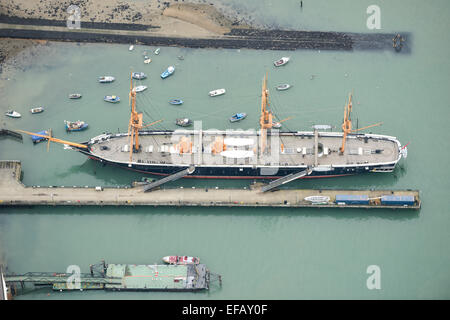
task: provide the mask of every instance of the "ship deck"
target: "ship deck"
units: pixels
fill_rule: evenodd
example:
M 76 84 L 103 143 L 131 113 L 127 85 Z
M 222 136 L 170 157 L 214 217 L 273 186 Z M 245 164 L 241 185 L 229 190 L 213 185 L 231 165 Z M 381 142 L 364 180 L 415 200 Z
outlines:
M 267 141 L 268 156 L 258 156 L 257 148 L 259 136 L 255 134 L 234 133 L 226 132 L 209 134 L 204 132 L 201 135 L 192 131 L 182 131 L 185 133 L 162 133 L 140 134 L 139 139 L 142 151 L 133 153 L 132 158 L 134 163 L 146 163 L 166 165 L 177 164 L 217 165 L 238 166 L 252 165 L 301 166 L 337 166 L 388 163 L 396 162 L 399 158 L 399 142 L 393 137 L 374 135 L 348 135 L 344 154 L 340 154 L 339 149 L 342 143 L 342 133 L 333 132 L 321 133 L 281 133 L 279 140 L 269 135 Z M 91 144 L 91 151 L 93 155 L 110 161 L 128 163 L 130 158 L 129 145 L 129 136 L 121 134 Z M 235 157 L 218 153 L 214 154 L 210 151 L 217 136 L 225 139 L 232 137 L 236 139 L 251 139 L 253 143 L 242 146 L 226 146 L 227 151 L 247 151 L 246 157 Z M 192 143 L 192 153 L 186 153 L 180 154 L 175 145 L 179 142 L 182 137 L 188 138 Z
M 190 290 L 207 289 L 207 280 L 206 282 L 207 273 L 205 265 L 136 265 L 114 264 L 109 264 L 106 274 L 107 277 L 122 279 L 122 284 L 106 284 L 104 289 L 131 290 Z

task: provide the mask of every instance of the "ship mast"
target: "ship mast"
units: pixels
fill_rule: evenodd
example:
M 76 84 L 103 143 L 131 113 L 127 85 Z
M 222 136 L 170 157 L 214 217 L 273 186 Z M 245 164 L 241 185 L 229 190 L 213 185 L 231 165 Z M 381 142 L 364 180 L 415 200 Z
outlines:
M 131 108 L 131 112 L 129 124 L 128 129 L 128 134 L 130 137 L 130 164 L 132 161 L 132 153 L 140 150 L 139 137 L 139 131 L 143 126 L 143 114 L 136 111 L 136 92 L 133 90 L 132 75 L 131 73 L 130 82 L 130 92 Z
M 344 154 L 347 135 L 351 133 L 353 133 L 372 127 L 381 125 L 383 123 L 379 123 L 367 126 L 356 130 L 352 130 L 352 125 L 350 116 L 352 109 L 352 94 L 349 94 L 349 99 L 347 105 L 345 106 L 344 113 L 344 118 L 342 126 L 343 133 L 342 144 L 340 148 L 339 147 L 340 154 Z
M 267 110 L 267 106 L 269 105 L 268 100 L 268 95 L 269 93 L 267 87 L 267 73 L 264 77 L 262 87 L 261 113 L 260 118 L 260 127 L 261 131 L 260 142 L 260 153 L 261 155 L 265 152 L 267 144 L 267 129 L 271 129 L 273 125 L 272 118 L 272 112 Z

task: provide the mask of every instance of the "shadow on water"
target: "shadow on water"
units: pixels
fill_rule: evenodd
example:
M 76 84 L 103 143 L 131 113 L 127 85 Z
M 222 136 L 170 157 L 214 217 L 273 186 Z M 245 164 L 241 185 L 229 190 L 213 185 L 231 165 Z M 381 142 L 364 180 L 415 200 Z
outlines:
M 127 207 L 81 206 L 59 207 L 49 206 L 29 207 L 0 207 L 0 214 L 8 214 L 12 215 L 23 214 L 38 215 L 42 214 L 47 215 L 113 215 L 134 216 L 145 215 L 164 216 L 175 215 L 195 217 L 212 216 L 227 216 L 264 217 L 271 218 L 275 217 L 322 218 L 333 218 L 337 220 L 347 220 L 351 219 L 362 220 L 372 219 L 370 218 L 393 220 L 407 220 L 419 218 L 420 210 L 408 209 L 369 209 L 347 208 L 270 208 L 264 207 L 260 208 L 252 207 L 166 207 L 145 206 Z

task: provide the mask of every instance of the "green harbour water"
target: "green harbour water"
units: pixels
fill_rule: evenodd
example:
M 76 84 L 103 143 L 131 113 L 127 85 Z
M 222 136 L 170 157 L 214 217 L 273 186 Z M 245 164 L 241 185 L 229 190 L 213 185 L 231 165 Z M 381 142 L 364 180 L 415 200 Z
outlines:
M 138 94 L 137 105 L 147 123 L 160 119 L 165 121 L 158 128 L 176 129 L 174 119 L 184 116 L 201 121 L 204 129 L 258 129 L 262 77 L 268 72 L 271 107 L 280 120 L 292 116 L 283 126 L 292 130 L 310 130 L 313 124 L 332 124 L 339 130 L 348 93 L 354 90 L 353 116 L 361 127 L 379 122 L 384 124 L 368 131 L 395 136 L 408 147 L 408 158 L 401 161 L 393 173 L 363 175 L 343 178 L 298 180 L 288 186 L 298 188 L 417 189 L 421 190 L 422 210 L 400 210 L 236 208 L 66 207 L 0 208 L 0 257 L 12 272 L 45 271 L 64 272 L 69 265 L 79 265 L 84 273 L 102 258 L 111 263 L 152 264 L 169 254 L 198 255 L 211 271 L 223 275 L 223 286 L 203 293 L 69 292 L 61 293 L 42 288 L 16 298 L 25 299 L 450 299 L 450 178 L 448 164 L 450 156 L 448 123 L 450 116 L 450 71 L 449 2 L 442 0 L 429 3 L 417 1 L 303 1 L 303 9 L 299 9 L 299 1 L 233 1 L 226 5 L 241 12 L 252 12 L 255 19 L 286 28 L 329 31 L 374 32 L 366 28 L 366 8 L 373 3 L 381 6 L 381 32 L 410 32 L 410 54 L 389 51 L 320 51 L 316 50 L 276 51 L 201 49 L 162 47 L 159 55 L 153 55 L 154 47 L 136 45 L 134 51 L 128 52 L 128 45 L 100 44 L 51 43 L 46 46 L 8 80 L 1 74 L 0 105 L 2 127 L 35 131 L 51 128 L 55 137 L 80 143 L 104 132 L 126 132 L 129 118 L 128 96 L 130 71 L 143 71 L 150 77 L 134 85 L 145 84 L 150 88 Z M 8 139 L 0 139 L 0 158 L 21 160 L 25 185 L 104 186 L 128 185 L 143 175 L 111 167 L 104 167 L 80 154 L 53 143 L 47 153 L 45 142 L 34 146 L 26 135 L 22 143 Z M 186 179 L 170 185 L 188 187 L 248 187 L 250 181 L 223 181 Z M 368 290 L 366 268 L 377 264 L 381 270 L 381 290 Z M 63 120 L 84 120 L 89 123 L 89 130 L 67 134 Z M 246 112 L 249 116 L 243 121 L 230 125 L 228 118 L 235 112 Z M 11 107 L 22 114 L 22 119 L 9 119 L 2 114 Z M 274 68 L 273 61 L 288 55 L 292 60 L 284 67 Z M 159 76 L 170 64 L 176 67 L 175 73 L 164 81 Z M 117 80 L 110 84 L 98 84 L 97 76 L 114 75 Z M 104 95 L 119 95 L 122 101 L 113 105 L 102 100 Z M 208 91 L 226 87 L 225 96 L 209 98 Z M 285 92 L 275 91 L 275 85 L 288 82 L 294 86 Z M 41 105 L 45 107 L 44 114 L 30 115 L 29 108 Z M 81 100 L 68 100 L 67 95 L 74 92 L 83 93 Z M 174 98 L 184 99 L 183 106 L 171 106 L 168 101 Z M 142 54 L 146 49 L 153 61 L 146 66 Z

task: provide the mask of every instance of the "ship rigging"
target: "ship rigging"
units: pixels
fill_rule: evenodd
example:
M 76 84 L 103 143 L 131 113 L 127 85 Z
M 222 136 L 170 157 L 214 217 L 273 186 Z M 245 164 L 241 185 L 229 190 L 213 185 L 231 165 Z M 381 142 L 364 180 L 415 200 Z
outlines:
M 344 110 L 344 118 L 341 132 L 326 131 L 322 132 L 316 128 L 312 131 L 278 131 L 274 125 L 274 116 L 269 107 L 269 91 L 267 87 L 267 74 L 262 81 L 261 108 L 259 122 L 260 130 L 203 130 L 194 126 L 194 130 L 148 130 L 147 128 L 162 121 L 158 120 L 144 125 L 142 112 L 138 112 L 136 106 L 136 95 L 131 78 L 129 99 L 131 110 L 127 133 L 103 134 L 95 137 L 86 142 L 78 143 L 63 140 L 22 130 L 20 132 L 46 138 L 50 141 L 63 144 L 93 159 L 103 163 L 150 174 L 167 176 L 191 168 L 195 168 L 194 172 L 186 177 L 207 178 L 221 178 L 276 179 L 289 175 L 297 175 L 303 178 L 332 177 L 372 172 L 392 172 L 399 160 L 407 155 L 406 146 L 402 147 L 399 141 L 394 136 L 360 133 L 365 129 L 382 124 L 378 123 L 358 129 L 352 129 L 351 115 L 352 107 L 352 95 L 350 94 Z M 301 171 L 308 172 L 305 176 L 299 175 Z

